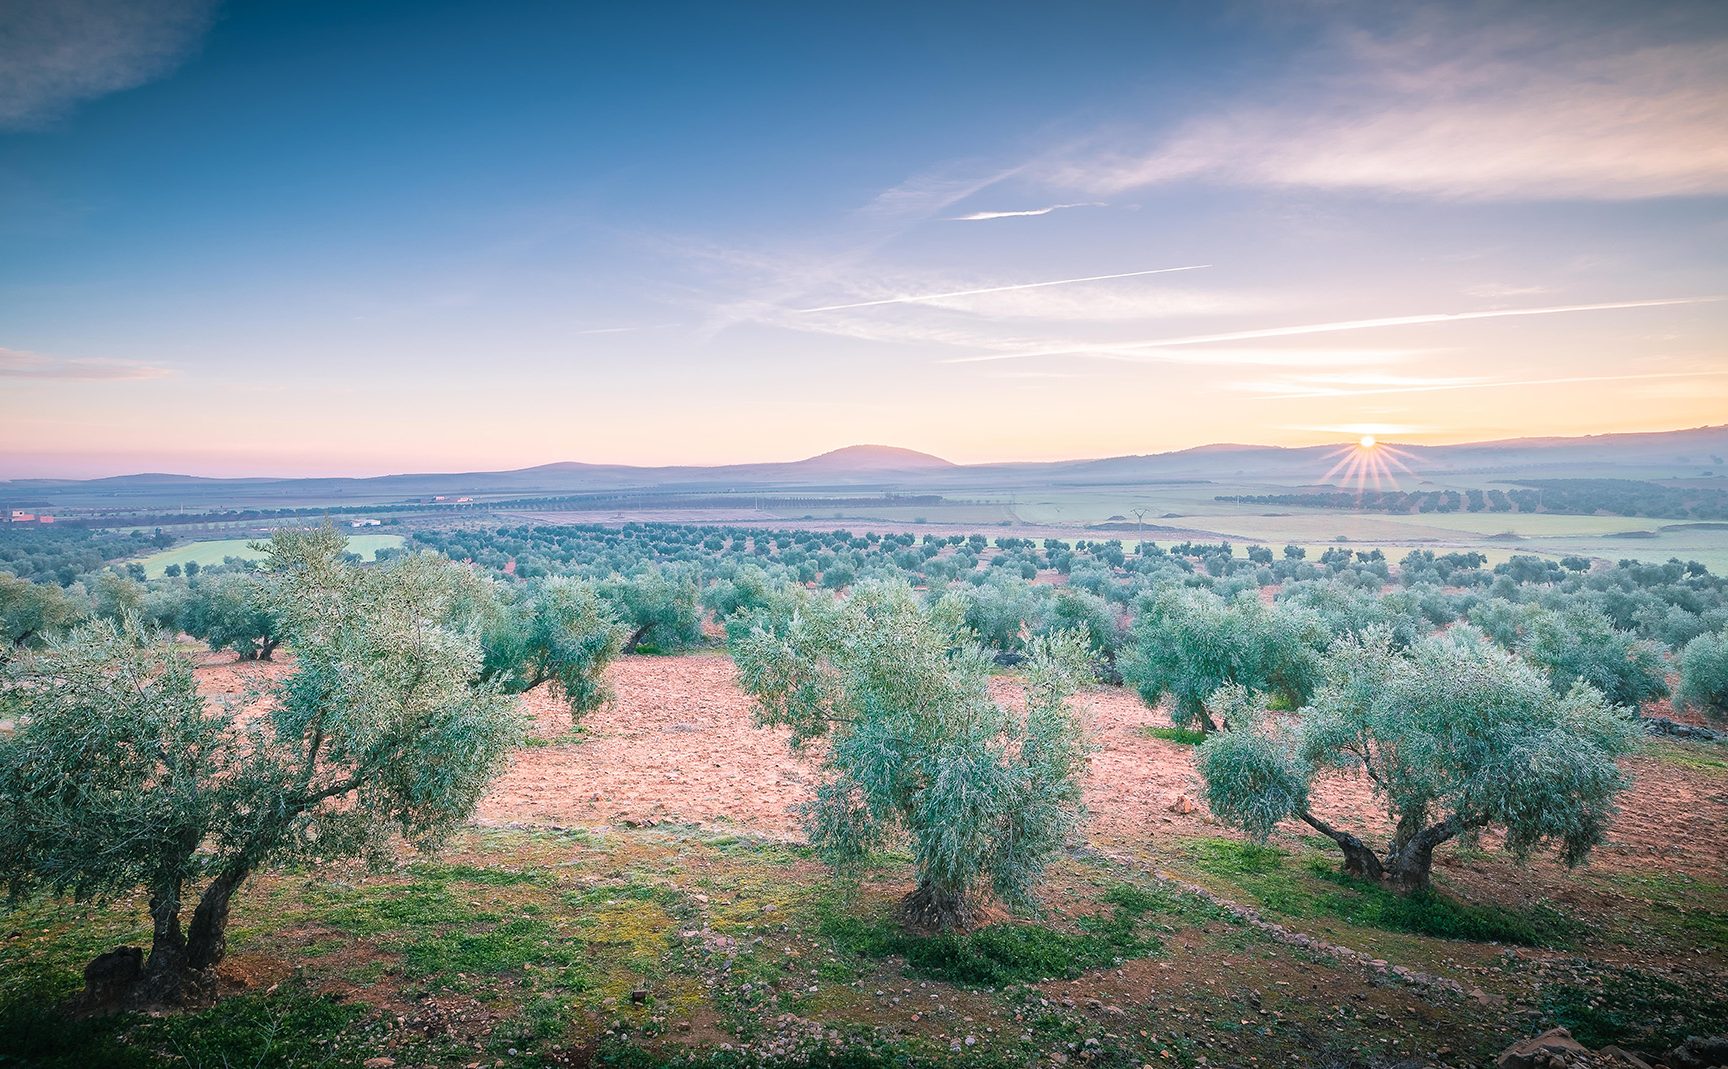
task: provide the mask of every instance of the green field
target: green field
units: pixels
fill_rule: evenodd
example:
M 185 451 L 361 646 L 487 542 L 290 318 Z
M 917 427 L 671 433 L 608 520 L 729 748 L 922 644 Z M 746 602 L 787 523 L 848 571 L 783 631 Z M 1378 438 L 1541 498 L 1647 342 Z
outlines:
M 148 578 L 160 578 L 168 566 L 175 563 L 182 566 L 195 560 L 201 567 L 221 565 L 225 558 L 261 559 L 265 554 L 252 548 L 254 541 L 246 539 L 224 539 L 208 541 L 190 542 L 169 548 L 140 559 Z M 369 560 L 377 550 L 399 548 L 404 540 L 400 535 L 355 535 L 347 538 L 347 550 Z

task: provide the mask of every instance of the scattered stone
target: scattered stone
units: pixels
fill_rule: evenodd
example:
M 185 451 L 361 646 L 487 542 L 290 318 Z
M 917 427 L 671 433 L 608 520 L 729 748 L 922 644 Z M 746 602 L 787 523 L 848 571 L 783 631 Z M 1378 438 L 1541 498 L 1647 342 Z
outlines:
M 1648 717 L 1639 719 L 1647 735 L 1707 741 L 1721 741 L 1728 740 L 1728 733 L 1701 726 L 1682 723 L 1664 717 Z
M 1538 1035 L 1521 1040 L 1506 1049 L 1495 1060 L 1495 1069 L 1653 1069 L 1650 1062 L 1638 1055 L 1611 1044 L 1594 1052 L 1576 1041 L 1566 1028 L 1556 1027 Z M 1722 1062 L 1700 1062 L 1693 1065 L 1677 1061 L 1670 1055 L 1669 1064 L 1680 1069 L 1712 1069 Z M 1728 1055 L 1728 1043 L 1724 1044 L 1723 1053 Z
M 1197 804 L 1186 794 L 1178 794 L 1167 807 L 1167 811 L 1181 815 L 1187 815 L 1192 814 L 1198 810 Z
M 1681 1044 L 1668 1053 L 1664 1060 L 1671 1069 L 1719 1069 L 1728 1065 L 1728 1036 L 1719 1035 L 1711 1037 L 1689 1037 Z

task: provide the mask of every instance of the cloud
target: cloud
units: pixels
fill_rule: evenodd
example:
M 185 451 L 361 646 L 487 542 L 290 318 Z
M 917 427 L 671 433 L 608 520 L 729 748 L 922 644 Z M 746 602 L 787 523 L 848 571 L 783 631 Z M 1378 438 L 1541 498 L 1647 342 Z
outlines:
M 927 220 L 980 192 L 1019 173 L 1024 165 L 1006 168 L 960 163 L 911 177 L 875 196 L 858 211 L 858 216 L 878 222 L 906 225 Z
M 1085 350 L 1055 348 L 1013 353 L 997 353 L 952 359 L 956 363 L 979 362 L 1089 352 L 1092 356 L 1113 353 L 1132 353 L 1141 350 L 1212 343 L 1262 339 L 1458 321 L 1719 302 L 1728 298 L 1720 296 L 1702 296 L 1496 310 L 1458 313 L 1436 313 L 1321 323 L 1166 338 L 1122 345 L 1095 346 Z
M 212 21 L 216 0 L 9 0 L 0 23 L 0 129 L 37 129 L 68 114 L 78 103 L 145 84 L 172 71 L 195 50 Z
M 1671 26 L 1603 26 L 1566 7 L 1546 20 L 1532 11 L 1490 21 L 1478 10 L 1426 5 L 1379 37 L 1354 29 L 1339 32 L 1299 69 L 1308 72 L 1256 90 L 1255 99 L 1195 117 L 1148 147 L 1096 144 L 1046 167 L 1057 185 L 1106 195 L 1185 178 L 1206 178 L 1247 185 L 1369 191 L 1457 199 L 1607 200 L 1728 193 L 1728 38 L 1715 26 L 1690 35 Z
M 1265 349 L 1167 348 L 1142 351 L 1120 351 L 1112 349 L 1081 350 L 1084 354 L 1112 360 L 1136 363 L 1171 363 L 1209 366 L 1312 367 L 1339 367 L 1382 366 L 1433 354 L 1436 350 L 1416 349 L 1341 349 L 1333 348 Z
M 950 221 L 985 221 L 1012 218 L 1044 216 L 1061 210 L 1084 207 L 1103 207 L 1102 202 L 1077 202 L 1075 203 L 1062 203 L 1035 209 L 988 211 L 978 211 L 963 215 L 950 217 Z
M 66 381 L 117 381 L 151 379 L 165 377 L 175 373 L 168 369 L 126 362 L 94 359 L 55 358 L 27 351 L 0 348 L 0 379 L 24 379 Z
M 1327 385 L 1319 378 L 1305 378 L 1287 382 L 1252 383 L 1241 384 L 1238 388 L 1262 393 L 1275 400 L 1327 398 L 1350 398 L 1385 395 L 1589 383 L 1718 377 L 1728 375 L 1728 370 L 1711 370 L 1594 376 L 1572 376 L 1511 380 L 1496 380 L 1476 377 L 1468 378 L 1421 380 L 1391 380 L 1382 384 L 1370 382 L 1360 386 L 1342 384 Z
M 792 310 L 799 314 L 836 311 L 896 304 L 933 302 L 948 299 L 1042 288 L 1204 269 L 1212 265 L 1189 265 L 1183 266 L 1063 279 L 915 295 L 904 295 L 865 301 L 798 309 Z
M 1463 292 L 1469 296 L 1481 298 L 1503 298 L 1523 296 L 1534 296 L 1554 292 L 1551 287 L 1536 285 L 1516 285 L 1496 283 L 1485 283 L 1466 288 Z
M 1253 293 L 1163 287 L 1131 283 L 1002 291 L 930 299 L 922 303 L 925 307 L 995 319 L 1037 320 L 1082 325 L 1265 313 L 1286 310 L 1295 302 L 1263 292 Z

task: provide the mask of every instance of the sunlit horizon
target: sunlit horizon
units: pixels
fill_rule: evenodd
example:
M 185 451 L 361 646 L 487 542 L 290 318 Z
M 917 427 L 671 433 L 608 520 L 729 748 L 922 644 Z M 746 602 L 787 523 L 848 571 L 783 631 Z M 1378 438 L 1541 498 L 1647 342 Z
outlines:
M 1393 6 L 1084 8 L 1055 19 L 1042 4 L 922 10 L 917 34 L 886 11 L 689 6 L 670 14 L 529 4 L 533 17 L 494 19 L 461 5 L 221 4 L 215 0 L 89 0 L 0 37 L 0 274 L 0 479 L 165 472 L 202 476 L 346 476 L 523 468 L 552 462 L 699 466 L 796 460 L 858 443 L 886 443 L 967 464 L 1141 455 L 1212 445 L 1431 444 L 1679 429 L 1721 423 L 1728 409 L 1728 121 L 1728 7 L 1678 1 L 1639 8 Z

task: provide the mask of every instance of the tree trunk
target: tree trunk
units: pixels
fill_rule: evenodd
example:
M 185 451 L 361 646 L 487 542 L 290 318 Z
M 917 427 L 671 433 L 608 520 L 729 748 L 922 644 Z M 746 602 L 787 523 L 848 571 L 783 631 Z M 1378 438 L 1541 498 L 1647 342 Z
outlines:
M 147 959 L 136 947 L 123 947 L 101 954 L 85 968 L 84 1009 L 133 1008 L 181 1004 L 198 986 L 189 977 L 187 943 L 180 920 L 182 886 L 177 882 L 154 889 L 149 906 L 153 924 L 152 941 Z
M 188 970 L 196 974 L 209 975 L 226 955 L 225 930 L 232 895 L 249 873 L 249 866 L 238 863 L 223 872 L 205 889 L 194 912 L 188 932 L 186 952 Z
M 1430 889 L 1433 852 L 1435 848 L 1464 831 L 1464 824 L 1454 816 L 1395 841 L 1387 853 L 1383 882 L 1399 893 L 1425 892 Z
M 902 899 L 901 912 L 904 919 L 912 926 L 944 931 L 969 924 L 974 915 L 974 905 L 964 891 L 937 886 L 927 880 L 921 880 L 917 887 Z
M 186 959 L 186 941 L 180 921 L 181 887 L 175 886 L 170 889 L 162 889 L 152 896 L 150 906 L 153 923 L 152 944 L 139 981 L 130 1000 L 137 1003 L 176 1003 L 181 1001 Z
M 1298 815 L 1302 820 L 1334 841 L 1340 848 L 1344 856 L 1343 871 L 1347 874 L 1378 881 L 1384 879 L 1384 871 L 1380 860 L 1369 846 L 1354 835 L 1340 829 L 1334 828 L 1304 809 Z
M 644 624 L 633 632 L 623 646 L 621 651 L 628 654 L 634 654 L 651 628 L 653 624 Z
M 261 642 L 258 655 L 258 659 L 264 661 L 272 661 L 274 651 L 281 641 L 280 638 L 273 638 L 265 637 Z

